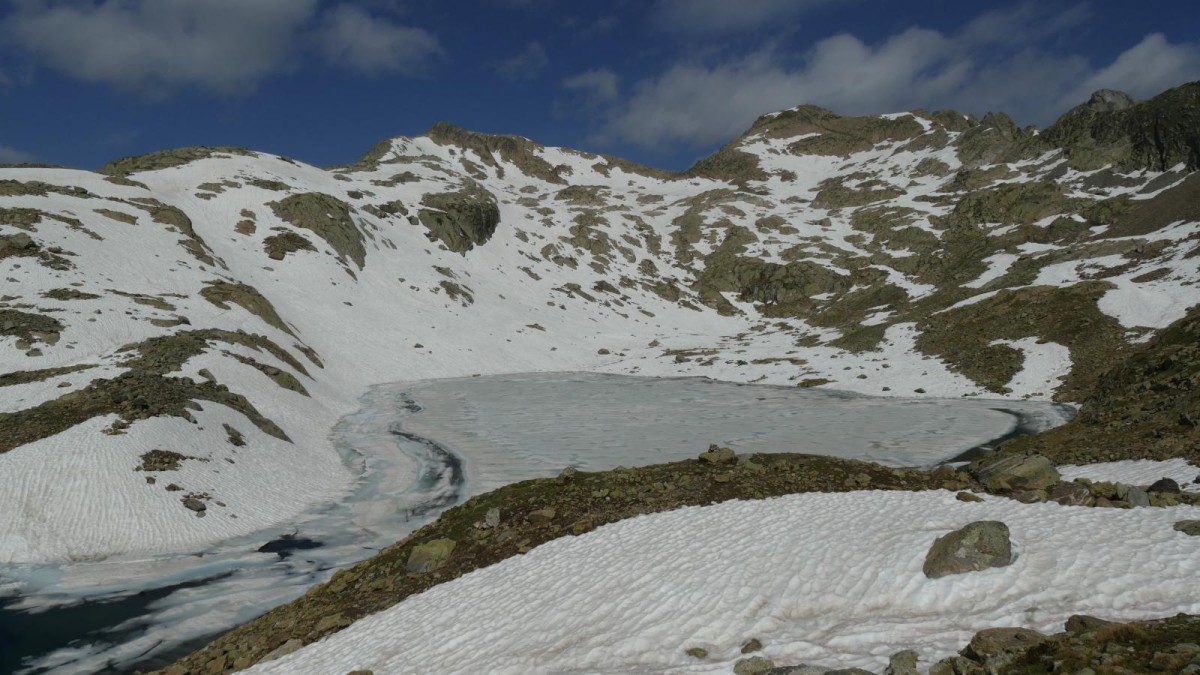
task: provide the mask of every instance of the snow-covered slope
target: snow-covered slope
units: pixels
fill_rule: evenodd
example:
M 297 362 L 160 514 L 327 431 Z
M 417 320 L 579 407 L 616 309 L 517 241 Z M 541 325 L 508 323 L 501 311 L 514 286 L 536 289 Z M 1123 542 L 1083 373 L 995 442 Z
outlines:
M 779 663 L 883 671 L 891 653 L 915 648 L 926 666 L 955 653 L 978 629 L 1012 625 L 1054 633 L 1072 613 L 1145 619 L 1179 611 L 1200 612 L 1200 592 L 1195 583 L 1195 541 L 1172 528 L 1174 520 L 1200 515 L 1197 507 L 1121 511 L 1020 503 L 1003 497 L 966 505 L 948 491 L 908 492 L 864 491 L 836 494 L 808 493 L 761 501 L 734 501 L 624 520 L 578 537 L 565 537 L 423 592 L 294 653 L 250 668 L 247 673 L 312 674 L 370 670 L 377 673 L 728 673 L 743 656 L 740 647 L 753 638 L 763 645 L 761 654 Z M 1019 555 L 1011 566 L 931 580 L 922 575 L 922 563 L 932 541 L 947 531 L 981 519 L 1006 522 Z
M 1111 163 L 1093 169 L 998 115 L 979 121 L 948 112 L 846 119 L 810 106 L 763 117 L 748 133 L 687 173 L 671 174 L 592 154 L 437 125 L 423 136 L 386 140 L 355 165 L 325 170 L 281 157 L 229 148 L 174 151 L 114 162 L 104 172 L 0 167 L 0 562 L 40 562 L 182 551 L 265 527 L 346 490 L 351 478 L 327 440 L 330 428 L 372 383 L 488 373 L 575 370 L 654 375 L 701 375 L 737 381 L 828 386 L 873 394 L 1081 399 L 1113 360 L 1200 301 L 1195 243 L 1200 219 L 1186 210 L 1197 184 L 1187 162 L 1151 169 Z

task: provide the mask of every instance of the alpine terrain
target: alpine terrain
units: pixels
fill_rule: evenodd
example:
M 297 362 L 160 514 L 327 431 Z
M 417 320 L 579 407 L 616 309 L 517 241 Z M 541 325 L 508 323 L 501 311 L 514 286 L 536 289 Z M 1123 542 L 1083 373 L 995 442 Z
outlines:
M 995 457 L 929 471 L 787 455 L 736 457 L 719 447 L 688 463 L 541 480 L 476 497 L 380 555 L 165 671 L 226 672 L 260 663 L 261 672 L 765 672 L 775 665 L 883 669 L 892 653 L 911 644 L 922 665 L 892 658 L 889 673 L 919 672 L 949 655 L 943 673 L 1015 672 L 1018 649 L 953 653 L 980 627 L 1058 629 L 1067 615 L 1092 611 L 1127 621 L 1200 613 L 1196 564 L 1200 540 L 1172 523 L 1200 520 L 1193 479 L 1200 449 L 1200 81 L 1139 102 L 1117 91 L 1099 91 L 1044 130 L 1021 127 L 1006 115 L 922 111 L 850 118 L 810 104 L 761 116 L 746 132 L 684 172 L 668 172 L 601 155 L 437 124 L 420 136 L 385 139 L 352 165 L 323 168 L 238 147 L 192 147 L 115 160 L 97 172 L 26 165 L 0 166 L 0 588 L 13 569 L 95 562 L 122 563 L 187 553 L 282 524 L 349 491 L 359 479 L 332 445 L 330 430 L 375 383 L 570 370 L 641 376 L 687 376 L 894 397 L 1041 400 L 1081 406 L 1073 422 L 1007 443 Z M 1011 568 L 920 574 L 932 541 L 973 521 L 1006 523 L 1016 547 Z M 615 596 L 646 568 L 683 574 L 660 598 L 650 586 L 595 612 L 613 625 L 569 628 L 554 608 Z M 695 609 L 692 625 L 647 619 L 716 584 L 724 570 L 750 570 L 727 588 L 772 584 L 740 600 Z M 787 623 L 810 601 L 820 605 L 830 638 L 807 652 Z M 1191 673 L 1172 645 L 1198 643 L 1195 624 L 1144 657 Z M 874 587 L 857 610 L 842 565 L 896 586 Z M 1115 652 L 1040 635 L 1069 662 L 1091 649 L 1115 668 Z M 965 624 L 940 623 L 991 594 L 1007 602 Z M 513 619 L 514 636 L 470 626 L 489 613 Z M 894 631 L 854 627 L 895 609 Z M 553 580 L 591 576 L 597 587 L 567 592 Z M 788 559 L 800 586 L 758 564 Z M 688 586 L 684 560 L 707 582 Z M 1127 627 L 1155 637 L 1175 628 Z M 670 539 L 691 525 L 707 535 Z M 493 638 L 510 652 L 488 653 Z

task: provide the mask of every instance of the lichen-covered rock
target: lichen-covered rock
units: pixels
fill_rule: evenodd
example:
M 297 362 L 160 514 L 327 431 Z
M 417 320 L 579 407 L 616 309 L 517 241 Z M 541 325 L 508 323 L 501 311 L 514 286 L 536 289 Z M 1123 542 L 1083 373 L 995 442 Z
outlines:
M 456 541 L 449 539 L 437 539 L 415 546 L 410 554 L 406 564 L 407 571 L 415 573 L 425 573 L 433 571 L 442 566 L 451 555 L 456 546 Z
M 1200 520 L 1182 520 L 1184 521 L 1179 521 L 1174 524 L 1174 529 L 1187 535 L 1192 536 L 1200 536 Z
M 500 213 L 495 196 L 476 182 L 466 179 L 462 189 L 452 192 L 425 195 L 421 202 L 425 207 L 418 212 L 417 219 L 429 230 L 428 237 L 434 241 L 440 241 L 453 252 L 464 253 L 488 241 L 500 223 Z
M 926 577 L 934 579 L 950 575 L 983 570 L 988 568 L 1007 566 L 1013 561 L 1011 541 L 1007 525 L 998 521 L 977 521 L 938 538 L 927 553 L 923 568 Z
M 918 656 L 917 652 L 910 650 L 903 650 L 892 655 L 889 659 L 889 663 L 883 675 L 919 675 L 917 668 Z
M 774 662 L 766 658 L 758 656 L 748 658 L 739 660 L 735 663 L 733 671 L 735 675 L 762 675 L 772 670 L 775 666 Z
M 929 671 L 929 675 L 986 675 L 983 666 L 963 656 L 953 656 L 942 660 L 935 664 Z
M 962 655 L 982 664 L 987 672 L 993 673 L 1000 672 L 1016 658 L 1032 648 L 1046 641 L 1048 637 L 1038 632 L 1023 628 L 992 628 L 979 631 L 962 651 Z
M 308 192 L 290 195 L 279 201 L 267 204 L 278 218 L 297 227 L 309 230 L 324 239 L 343 260 L 350 259 L 361 269 L 365 261 L 365 249 L 363 235 L 353 219 L 354 209 L 344 201 L 324 193 Z
M 1020 491 L 1046 489 L 1056 485 L 1060 477 L 1056 468 L 1046 457 L 1039 455 L 1029 455 L 1002 454 L 985 456 L 969 465 L 968 469 L 987 489 Z
M 1060 482 L 1049 490 L 1047 500 L 1067 506 L 1091 506 L 1094 501 L 1090 489 L 1085 485 L 1074 482 Z
M 732 449 L 712 444 L 707 451 L 701 454 L 698 458 L 701 463 L 716 465 L 731 464 L 737 461 L 736 453 Z

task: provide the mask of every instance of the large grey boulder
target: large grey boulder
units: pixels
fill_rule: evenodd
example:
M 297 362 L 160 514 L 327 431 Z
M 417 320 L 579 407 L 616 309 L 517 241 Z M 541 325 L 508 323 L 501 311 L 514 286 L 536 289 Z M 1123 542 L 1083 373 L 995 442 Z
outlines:
M 1040 455 L 1025 455 L 1004 454 L 986 456 L 972 463 L 967 469 L 989 490 L 1003 490 L 1020 491 L 1046 489 L 1056 485 L 1060 478 L 1058 471 L 1050 460 Z
M 766 658 L 759 656 L 756 656 L 745 659 L 741 659 L 734 664 L 733 671 L 735 675 L 763 675 L 775 668 L 775 663 Z
M 1009 565 L 1013 560 L 1009 529 L 1002 521 L 978 521 L 938 538 L 928 552 L 923 567 L 924 573 L 929 579 Z
M 425 573 L 433 571 L 442 566 L 450 556 L 456 545 L 456 541 L 449 539 L 437 539 L 417 545 L 410 553 L 406 566 L 407 571 L 415 573 Z
M 929 675 L 986 675 L 983 666 L 963 656 L 953 656 L 942 660 L 935 664 L 929 671 Z
M 1063 482 L 1056 485 L 1048 491 L 1048 500 L 1067 506 L 1091 506 L 1094 502 L 1091 492 L 1086 485 L 1075 482 Z
M 1004 672 L 1003 669 L 1016 658 L 1029 649 L 1046 641 L 1048 637 L 1038 632 L 1023 628 L 990 628 L 978 632 L 961 652 L 962 655 L 983 664 L 985 672 Z
M 1200 520 L 1182 520 L 1184 521 L 1179 521 L 1174 524 L 1174 529 L 1190 536 L 1200 536 Z
M 885 670 L 883 675 L 920 675 L 917 668 L 918 656 L 917 652 L 910 650 L 903 650 L 892 655 L 889 660 L 889 664 Z

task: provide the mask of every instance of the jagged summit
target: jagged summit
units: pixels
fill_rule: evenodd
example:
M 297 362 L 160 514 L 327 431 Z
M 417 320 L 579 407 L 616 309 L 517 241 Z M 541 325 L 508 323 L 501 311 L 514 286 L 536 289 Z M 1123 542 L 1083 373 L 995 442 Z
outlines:
M 1189 172 L 1200 168 L 1200 82 L 1192 82 L 1174 88 L 1145 101 L 1137 102 L 1121 92 L 1102 90 L 1095 93 L 1090 100 L 1066 113 L 1042 134 L 1046 141 L 1064 150 L 1074 167 L 1084 170 L 1095 169 L 1112 164 L 1125 168 L 1144 168 L 1162 172 L 1182 163 Z

